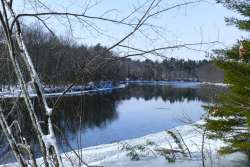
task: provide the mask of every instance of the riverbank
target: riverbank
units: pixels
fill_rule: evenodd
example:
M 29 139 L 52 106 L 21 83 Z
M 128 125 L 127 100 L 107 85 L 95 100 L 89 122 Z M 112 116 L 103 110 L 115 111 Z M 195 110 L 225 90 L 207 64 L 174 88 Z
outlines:
M 88 86 L 76 86 L 70 89 L 68 89 L 70 90 L 63 95 L 66 96 L 75 96 L 85 94 L 90 94 L 104 92 L 109 92 L 116 89 L 121 89 L 126 87 L 127 85 L 132 84 L 153 85 L 172 85 L 176 87 L 182 87 L 183 84 L 185 84 L 184 87 L 193 87 L 201 85 L 210 85 L 217 86 L 228 87 L 228 85 L 223 83 L 203 82 L 196 82 L 176 81 L 145 81 L 138 80 L 134 81 L 127 81 L 121 82 L 121 84 L 114 86 L 113 85 L 101 87 L 93 87 L 89 88 Z M 2 91 L 0 91 L 0 98 L 13 98 L 21 96 L 21 91 L 19 88 L 11 87 L 11 89 Z M 52 97 L 61 96 L 67 87 L 52 87 L 54 88 L 45 87 L 45 96 L 50 97 Z M 35 92 L 30 88 L 28 88 L 29 93 L 30 97 L 35 97 L 37 96 Z
M 92 93 L 108 92 L 117 89 L 121 89 L 126 87 L 126 84 L 120 84 L 116 86 L 103 87 L 90 89 L 85 89 L 85 87 L 84 86 L 80 86 L 78 89 L 74 90 L 70 89 L 65 94 L 64 91 L 68 88 L 66 87 L 59 87 L 49 88 L 45 88 L 45 96 L 48 97 L 53 97 L 60 96 L 64 94 L 64 96 L 74 96 L 91 93 L 94 94 Z M 0 98 L 12 98 L 22 96 L 21 94 L 21 90 L 18 88 L 13 88 L 10 90 L 0 92 Z M 28 89 L 29 93 L 29 96 L 31 97 L 35 97 L 38 95 L 30 88 Z M 57 91 L 58 90 L 60 91 Z
M 198 85 L 206 85 L 221 86 L 225 87 L 229 86 L 228 84 L 216 82 L 207 82 L 191 81 L 147 81 L 135 80 L 133 81 L 127 81 L 124 83 L 131 84 L 142 84 L 157 85 L 170 85 L 183 84 L 183 83 L 187 84 L 187 83 L 191 85 L 197 86 Z
M 170 131 L 176 134 L 181 134 L 181 137 L 188 149 L 183 149 L 187 155 L 185 157 L 175 139 L 170 134 L 165 131 L 160 132 L 133 139 L 117 142 L 116 143 L 100 145 L 86 148 L 62 154 L 63 162 L 65 166 L 79 166 L 79 160 L 78 156 L 81 156 L 84 162 L 94 166 L 115 167 L 149 167 L 153 166 L 162 167 L 168 166 L 173 167 L 184 167 L 182 166 L 195 167 L 202 166 L 202 156 L 201 151 L 202 145 L 202 130 L 197 127 L 203 123 L 200 121 L 193 124 L 181 126 L 171 129 Z M 224 167 L 222 166 L 231 167 L 239 166 L 244 167 L 248 166 L 246 158 L 243 154 L 237 153 L 227 156 L 220 156 L 217 152 L 220 147 L 226 145 L 222 141 L 205 139 L 204 149 L 205 161 L 206 167 Z M 175 162 L 168 162 L 167 157 L 175 157 Z M 8 164 L 6 165 L 1 165 L 8 167 L 17 165 L 15 164 Z M 41 159 L 38 159 L 38 163 L 41 163 Z M 191 158 L 188 153 L 189 149 Z M 171 150 L 176 150 L 173 152 L 169 151 Z M 180 135 L 177 135 L 179 139 Z

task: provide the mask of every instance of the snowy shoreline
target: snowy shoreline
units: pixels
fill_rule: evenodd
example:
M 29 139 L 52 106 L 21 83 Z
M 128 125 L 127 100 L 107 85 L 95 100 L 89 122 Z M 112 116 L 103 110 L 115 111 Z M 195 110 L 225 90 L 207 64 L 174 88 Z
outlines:
M 156 166 L 161 167 L 165 166 L 178 167 L 184 166 L 188 164 L 189 167 L 197 167 L 202 165 L 201 157 L 201 153 L 202 133 L 197 129 L 197 125 L 203 124 L 201 120 L 193 124 L 185 125 L 181 126 L 171 129 L 172 132 L 176 132 L 180 133 L 187 146 L 191 153 L 192 158 L 177 155 L 176 162 L 170 163 L 162 156 L 156 150 L 165 149 L 173 149 L 178 150 L 179 148 L 174 139 L 165 131 L 147 135 L 142 137 L 126 140 L 114 143 L 108 144 L 99 145 L 81 149 L 66 153 L 62 153 L 62 157 L 64 166 L 72 166 L 72 162 L 75 166 L 79 163 L 79 159 L 77 157 L 74 152 L 75 152 L 82 156 L 82 159 L 90 165 L 109 167 L 113 167 L 126 166 L 130 167 L 134 166 L 138 167 L 145 167 Z M 218 155 L 217 151 L 220 147 L 225 145 L 222 141 L 218 140 L 212 140 L 206 139 L 205 144 L 206 166 L 223 166 L 232 167 L 241 164 L 241 167 L 247 166 L 246 157 L 240 153 L 236 153 L 225 157 Z M 128 156 L 129 150 L 123 150 L 124 146 L 128 146 L 131 148 L 136 148 L 136 146 L 142 146 L 146 148 L 142 154 L 139 150 L 135 150 L 138 154 L 140 159 L 136 161 L 131 160 L 131 157 Z M 5 166 L 7 167 L 14 166 L 18 165 L 15 163 L 11 163 L 9 164 L 1 165 L 1 167 Z M 42 164 L 42 159 L 38 158 L 38 163 Z
M 64 94 L 64 96 L 74 96 L 81 95 L 89 93 L 104 92 L 112 91 L 112 90 L 125 88 L 127 86 L 124 84 L 120 84 L 120 85 L 112 87 L 102 88 L 93 89 L 89 90 L 72 91 L 69 91 Z M 0 98 L 12 98 L 17 97 L 21 94 L 21 90 L 17 89 L 16 89 L 12 91 L 2 92 L 0 92 Z M 63 95 L 63 92 L 58 92 L 56 93 L 45 93 L 45 96 L 48 97 L 54 97 Z M 29 93 L 30 97 L 36 97 L 37 95 L 30 90 Z M 22 97 L 21 95 L 20 97 Z
M 198 82 L 174 81 L 143 81 L 137 80 L 139 81 L 125 81 L 120 84 L 117 86 L 108 87 L 85 90 L 82 88 L 84 90 L 74 91 L 67 91 L 69 92 L 65 93 L 65 96 L 75 96 L 79 95 L 95 93 L 112 91 L 112 90 L 125 88 L 128 84 L 139 84 L 166 85 L 177 85 L 177 86 L 181 84 L 202 85 L 210 85 L 217 86 L 228 87 L 228 84 L 221 83 L 205 82 Z M 21 94 L 21 90 L 17 88 L 13 88 L 12 90 L 8 91 L 0 91 L 0 98 L 13 98 L 17 97 Z M 48 97 L 54 97 L 59 96 L 63 94 L 63 92 L 59 91 L 61 92 L 49 93 L 45 93 L 45 96 Z M 37 96 L 30 88 L 29 91 L 30 97 L 35 97 Z M 45 88 L 45 89 L 50 90 L 49 88 Z M 57 87 L 53 88 L 56 89 L 57 89 Z
M 220 86 L 227 87 L 229 86 L 229 84 L 221 83 L 205 82 L 201 82 L 201 84 L 208 85 Z

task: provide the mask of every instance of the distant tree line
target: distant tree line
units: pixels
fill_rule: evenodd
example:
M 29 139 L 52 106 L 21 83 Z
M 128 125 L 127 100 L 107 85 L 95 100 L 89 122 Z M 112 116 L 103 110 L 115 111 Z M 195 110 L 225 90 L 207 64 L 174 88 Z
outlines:
M 120 59 L 116 53 L 110 51 L 106 51 L 107 48 L 98 44 L 94 46 L 79 45 L 74 41 L 65 37 L 56 37 L 52 34 L 44 31 L 38 26 L 33 26 L 33 27 L 25 30 L 25 39 L 32 59 L 38 72 L 44 83 L 51 85 L 62 85 L 71 83 L 76 81 L 77 84 L 106 80 L 119 81 L 127 79 L 134 80 L 174 80 L 187 79 L 194 80 L 217 81 L 221 81 L 223 78 L 223 73 L 219 70 L 208 60 L 197 61 L 172 58 L 168 58 L 160 62 L 147 59 L 143 61 L 135 60 L 128 58 L 124 58 Z M 5 85 L 10 83 L 12 84 L 16 83 L 15 75 L 12 69 L 12 65 L 8 59 L 6 47 L 0 43 L 0 84 Z M 26 80 L 29 80 L 28 75 L 27 76 Z M 0 41 L 2 39 L 0 34 Z

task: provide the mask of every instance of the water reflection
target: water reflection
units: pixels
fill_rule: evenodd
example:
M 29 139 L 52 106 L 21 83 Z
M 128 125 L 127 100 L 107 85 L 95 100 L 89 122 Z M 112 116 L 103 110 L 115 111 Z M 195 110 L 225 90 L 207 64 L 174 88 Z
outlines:
M 69 151 L 73 148 L 74 149 L 100 144 L 107 143 L 142 136 L 151 133 L 160 131 L 178 126 L 183 124 L 183 119 L 195 121 L 199 120 L 204 112 L 202 105 L 213 101 L 215 97 L 215 92 L 224 91 L 226 88 L 211 86 L 191 85 L 183 83 L 180 85 L 131 85 L 126 88 L 107 93 L 91 95 L 73 96 L 64 97 L 62 102 L 53 117 L 55 125 L 58 142 L 62 151 Z M 23 129 L 25 129 L 24 134 L 28 140 L 33 142 L 34 148 L 36 151 L 37 141 L 32 134 L 34 133 L 31 127 L 31 122 L 27 117 L 23 102 L 19 101 L 20 110 L 18 119 Z M 38 116 L 40 120 L 44 120 L 45 115 L 41 111 L 41 109 L 36 99 L 33 100 Z M 55 102 L 56 98 L 49 99 L 51 105 Z M 11 101 L 5 103 L 6 112 Z M 14 115 L 9 119 L 16 119 L 18 115 Z M 0 140 L 1 145 L 7 141 Z M 1 155 L 5 150 L 0 148 Z M 67 139 L 68 143 L 66 145 L 65 139 Z M 72 147 L 67 147 L 69 143 Z M 39 155 L 38 150 L 36 155 Z M 42 128 L 46 131 L 45 127 Z

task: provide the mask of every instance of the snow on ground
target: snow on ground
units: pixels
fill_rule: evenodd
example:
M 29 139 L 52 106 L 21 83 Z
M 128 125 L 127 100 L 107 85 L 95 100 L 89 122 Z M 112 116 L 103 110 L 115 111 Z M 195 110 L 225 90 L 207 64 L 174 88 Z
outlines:
M 88 93 L 102 92 L 111 91 L 115 89 L 119 89 L 124 88 L 129 84 L 133 83 L 134 84 L 144 84 L 163 85 L 174 85 L 174 86 L 179 88 L 184 87 L 190 87 L 194 86 L 194 87 L 200 84 L 205 85 L 210 85 L 227 87 L 229 85 L 227 84 L 222 83 L 204 82 L 195 82 L 175 81 L 142 81 L 138 80 L 140 81 L 126 81 L 127 84 L 120 84 L 117 86 L 108 87 L 91 89 L 92 90 L 84 90 L 83 87 L 80 86 L 82 90 L 74 91 L 70 91 L 65 94 L 65 96 L 73 96 L 80 95 Z M 11 89 L 9 90 L 5 89 L 1 91 L 0 92 L 0 98 L 10 98 L 22 96 L 20 88 L 11 87 Z M 63 94 L 63 91 L 58 91 L 60 92 L 52 93 L 45 93 L 45 96 L 48 97 L 59 96 Z M 37 96 L 31 87 L 28 88 L 30 97 L 35 97 Z M 54 88 L 44 88 L 47 90 L 60 88 L 62 87 L 56 87 Z
M 90 93 L 100 92 L 104 92 L 111 91 L 115 89 L 121 89 L 126 87 L 126 85 L 124 84 L 120 84 L 120 85 L 112 87 L 103 88 L 99 88 L 88 90 L 70 91 L 64 94 L 66 95 L 63 96 L 75 96 Z M 0 90 L 0 98 L 7 98 L 20 97 L 18 96 L 22 97 L 21 92 L 22 91 L 18 88 L 14 88 L 14 89 L 2 91 L 2 93 Z M 47 97 L 51 97 L 60 96 L 63 94 L 63 91 L 55 93 L 45 93 L 46 98 Z M 31 97 L 35 97 L 38 95 L 31 89 L 29 89 L 29 96 Z
M 134 81 L 126 81 L 126 83 L 131 84 L 131 83 L 134 84 L 140 84 L 144 85 L 142 84 L 155 85 L 173 85 L 179 87 L 177 86 L 182 86 L 186 87 L 189 86 L 206 85 L 210 85 L 219 86 L 228 87 L 229 85 L 224 83 L 218 82 L 219 83 L 213 82 L 207 82 L 191 81 L 147 81 L 138 80 Z
M 163 167 L 167 166 L 174 167 L 198 167 L 202 166 L 201 155 L 202 132 L 199 130 L 196 125 L 200 125 L 203 122 L 199 121 L 194 124 L 177 127 L 171 130 L 171 131 L 180 133 L 189 149 L 193 158 L 185 157 L 181 154 L 175 154 L 177 158 L 175 163 L 169 163 L 157 150 L 169 149 L 173 149 L 178 150 L 179 148 L 173 138 L 165 131 L 160 132 L 152 134 L 142 137 L 109 144 L 100 145 L 82 149 L 83 150 L 75 150 L 78 154 L 82 156 L 83 160 L 89 164 L 94 166 L 113 167 Z M 218 155 L 217 150 L 222 146 L 226 144 L 218 140 L 211 140 L 205 139 L 205 152 L 206 162 L 206 167 L 245 167 L 249 166 L 244 155 L 240 153 L 236 153 L 225 157 Z M 69 152 L 67 153 L 63 153 L 62 156 L 64 166 L 78 166 L 79 160 L 74 152 Z M 139 149 L 135 149 L 135 151 L 139 156 L 139 160 L 131 160 L 131 158 L 128 154 L 131 150 L 122 148 L 134 148 L 137 146 L 141 146 L 145 147 L 143 152 L 140 152 Z M 16 165 L 16 164 L 1 165 L 11 167 Z M 38 163 L 41 163 L 41 159 L 38 159 Z
M 227 87 L 229 86 L 229 84 L 221 83 L 205 82 L 201 82 L 201 84 L 208 85 L 220 86 Z

